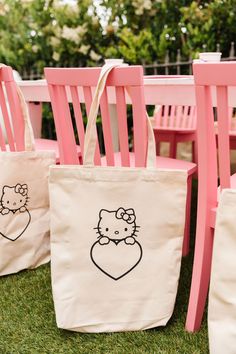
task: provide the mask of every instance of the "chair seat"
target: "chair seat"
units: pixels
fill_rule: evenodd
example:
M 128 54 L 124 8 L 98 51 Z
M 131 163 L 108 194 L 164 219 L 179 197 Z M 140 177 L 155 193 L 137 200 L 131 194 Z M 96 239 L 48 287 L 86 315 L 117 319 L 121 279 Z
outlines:
M 190 162 L 182 160 L 174 159 L 166 157 L 157 156 L 156 158 L 157 168 L 166 169 L 186 170 L 188 174 L 188 175 L 192 175 L 197 169 L 197 167 L 195 163 Z M 115 153 L 114 158 L 115 156 L 115 165 L 117 166 L 121 166 L 121 155 L 118 151 L 118 153 Z M 135 158 L 134 153 L 130 152 L 130 163 L 131 167 L 135 167 Z M 106 157 L 102 157 L 101 162 L 102 166 L 106 166 L 107 165 L 106 161 Z
M 158 168 L 182 170 L 186 170 L 188 173 L 188 175 L 190 175 L 197 171 L 197 165 L 194 163 L 188 161 L 176 159 L 174 159 L 166 157 L 157 156 L 156 159 Z
M 56 140 L 44 139 L 35 139 L 35 146 L 36 150 L 51 150 L 55 151 L 56 157 L 56 163 L 59 163 L 59 150 L 58 143 Z M 78 155 L 81 155 L 81 150 L 80 146 L 77 145 L 77 149 Z

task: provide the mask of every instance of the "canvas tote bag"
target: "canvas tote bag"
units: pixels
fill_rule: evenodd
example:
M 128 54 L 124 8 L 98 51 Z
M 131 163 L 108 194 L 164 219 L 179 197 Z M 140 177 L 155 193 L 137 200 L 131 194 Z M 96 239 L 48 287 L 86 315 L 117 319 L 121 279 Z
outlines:
M 0 259 L 0 275 L 4 275 L 17 272 L 27 268 L 34 268 L 49 261 L 50 257 L 49 226 L 49 208 L 48 185 L 49 166 L 55 162 L 55 156 L 54 152 L 48 151 L 34 151 L 34 138 L 29 116 L 24 98 L 18 87 L 18 92 L 21 102 L 24 119 L 25 129 L 25 145 L 26 151 L 18 152 L 0 152 Z
M 236 225 L 235 221 L 236 211 L 236 190 L 230 189 L 226 189 L 222 191 L 218 208 L 216 221 L 214 241 L 212 265 L 209 295 L 208 320 L 209 341 L 210 347 L 210 353 L 215 354 L 236 354 Z
M 102 332 L 138 330 L 165 325 L 173 313 L 180 270 L 185 214 L 187 179 L 186 171 L 162 170 L 156 168 L 155 164 L 156 158 L 154 136 L 149 121 L 147 168 L 111 167 L 98 167 L 93 164 L 96 140 L 95 125 L 99 101 L 109 72 L 113 66 L 106 65 L 102 70 L 89 115 L 85 140 L 84 166 L 51 166 L 49 183 L 51 216 L 51 267 L 53 296 L 58 327 L 79 332 Z

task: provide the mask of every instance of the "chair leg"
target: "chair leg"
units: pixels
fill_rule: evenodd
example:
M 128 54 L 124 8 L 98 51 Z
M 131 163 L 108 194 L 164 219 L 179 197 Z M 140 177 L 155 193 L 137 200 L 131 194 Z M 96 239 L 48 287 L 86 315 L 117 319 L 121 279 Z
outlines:
M 177 151 L 177 142 L 174 134 L 171 138 L 170 142 L 169 157 L 172 158 L 176 159 Z
M 196 142 L 192 141 L 192 162 L 193 162 L 197 161 L 195 159 L 196 148 L 195 143 Z
M 189 176 L 187 182 L 187 196 L 186 205 L 185 222 L 184 235 L 182 251 L 182 256 L 187 256 L 189 252 L 190 234 L 190 223 L 191 207 L 191 203 L 192 185 L 192 176 Z
M 159 143 L 156 139 L 156 155 L 159 156 L 160 156 L 160 141 Z
M 199 330 L 201 324 L 207 296 L 210 278 L 211 264 L 212 255 L 213 237 L 213 230 L 207 223 L 207 219 L 200 213 L 198 213 L 197 228 L 195 246 L 194 260 L 190 293 L 187 316 L 185 327 L 187 331 L 192 332 Z
M 197 141 L 195 140 L 196 141 L 192 141 L 192 162 L 196 163 L 197 165 Z

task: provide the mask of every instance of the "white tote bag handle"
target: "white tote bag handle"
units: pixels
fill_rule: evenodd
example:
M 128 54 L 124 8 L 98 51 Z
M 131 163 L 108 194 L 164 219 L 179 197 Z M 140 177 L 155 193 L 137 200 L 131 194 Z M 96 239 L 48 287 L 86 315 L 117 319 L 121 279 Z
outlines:
M 96 121 L 101 97 L 103 93 L 108 75 L 113 68 L 122 66 L 122 64 L 110 63 L 103 66 L 100 74 L 95 92 L 88 117 L 88 121 L 86 129 L 84 148 L 84 158 L 83 156 L 84 165 L 94 165 L 94 158 L 97 138 L 96 131 Z M 147 167 L 156 167 L 156 147 L 154 135 L 151 123 L 149 118 L 147 114 L 148 137 L 147 158 Z M 129 95 L 127 87 L 126 89 Z
M 17 84 L 16 82 L 16 84 L 17 92 L 19 97 L 21 108 L 23 116 L 24 124 L 24 136 L 25 150 L 27 151 L 31 151 L 35 150 L 35 144 L 33 131 L 30 119 L 27 105 L 25 99 L 21 90 Z M 7 66 L 4 64 L 0 63 L 0 68 Z

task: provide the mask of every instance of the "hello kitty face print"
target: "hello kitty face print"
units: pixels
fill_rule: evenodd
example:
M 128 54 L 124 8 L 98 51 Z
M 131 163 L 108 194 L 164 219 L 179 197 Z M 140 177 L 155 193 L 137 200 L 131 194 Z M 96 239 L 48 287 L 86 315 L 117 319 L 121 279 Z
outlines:
M 14 214 L 18 209 L 21 213 L 22 212 L 26 211 L 26 207 L 28 199 L 28 188 L 26 184 L 20 185 L 22 184 L 16 184 L 18 185 L 12 187 L 8 186 L 4 186 L 2 192 L 1 201 L 0 199 L 1 207 L 1 214 L 8 214 L 11 210 Z
M 30 222 L 31 218 L 30 214 L 27 208 L 27 203 L 29 199 L 28 194 L 28 186 L 25 184 L 19 184 L 19 183 L 14 186 L 10 186 L 6 185 L 2 188 L 2 192 L 0 202 L 0 235 L 12 241 L 14 241 L 20 237 L 24 232 L 28 226 Z M 12 229 L 15 228 L 15 230 Z
M 99 221 L 97 229 L 98 236 L 100 244 L 107 244 L 111 241 L 115 242 L 116 244 L 122 240 L 128 244 L 134 244 L 135 242 L 136 232 L 138 227 L 135 222 L 136 217 L 133 209 L 129 209 L 125 210 L 124 208 L 120 208 L 116 211 L 110 211 L 103 209 L 99 212 Z
M 90 255 L 93 262 L 102 272 L 114 280 L 118 280 L 127 274 L 137 266 L 142 257 L 142 248 L 140 244 L 136 239 L 140 227 L 136 223 L 136 217 L 134 209 L 131 208 L 127 209 L 121 207 L 116 210 L 110 211 L 102 208 L 99 213 L 99 219 L 97 227 L 94 228 L 98 236 L 98 240 L 93 245 L 91 249 Z

